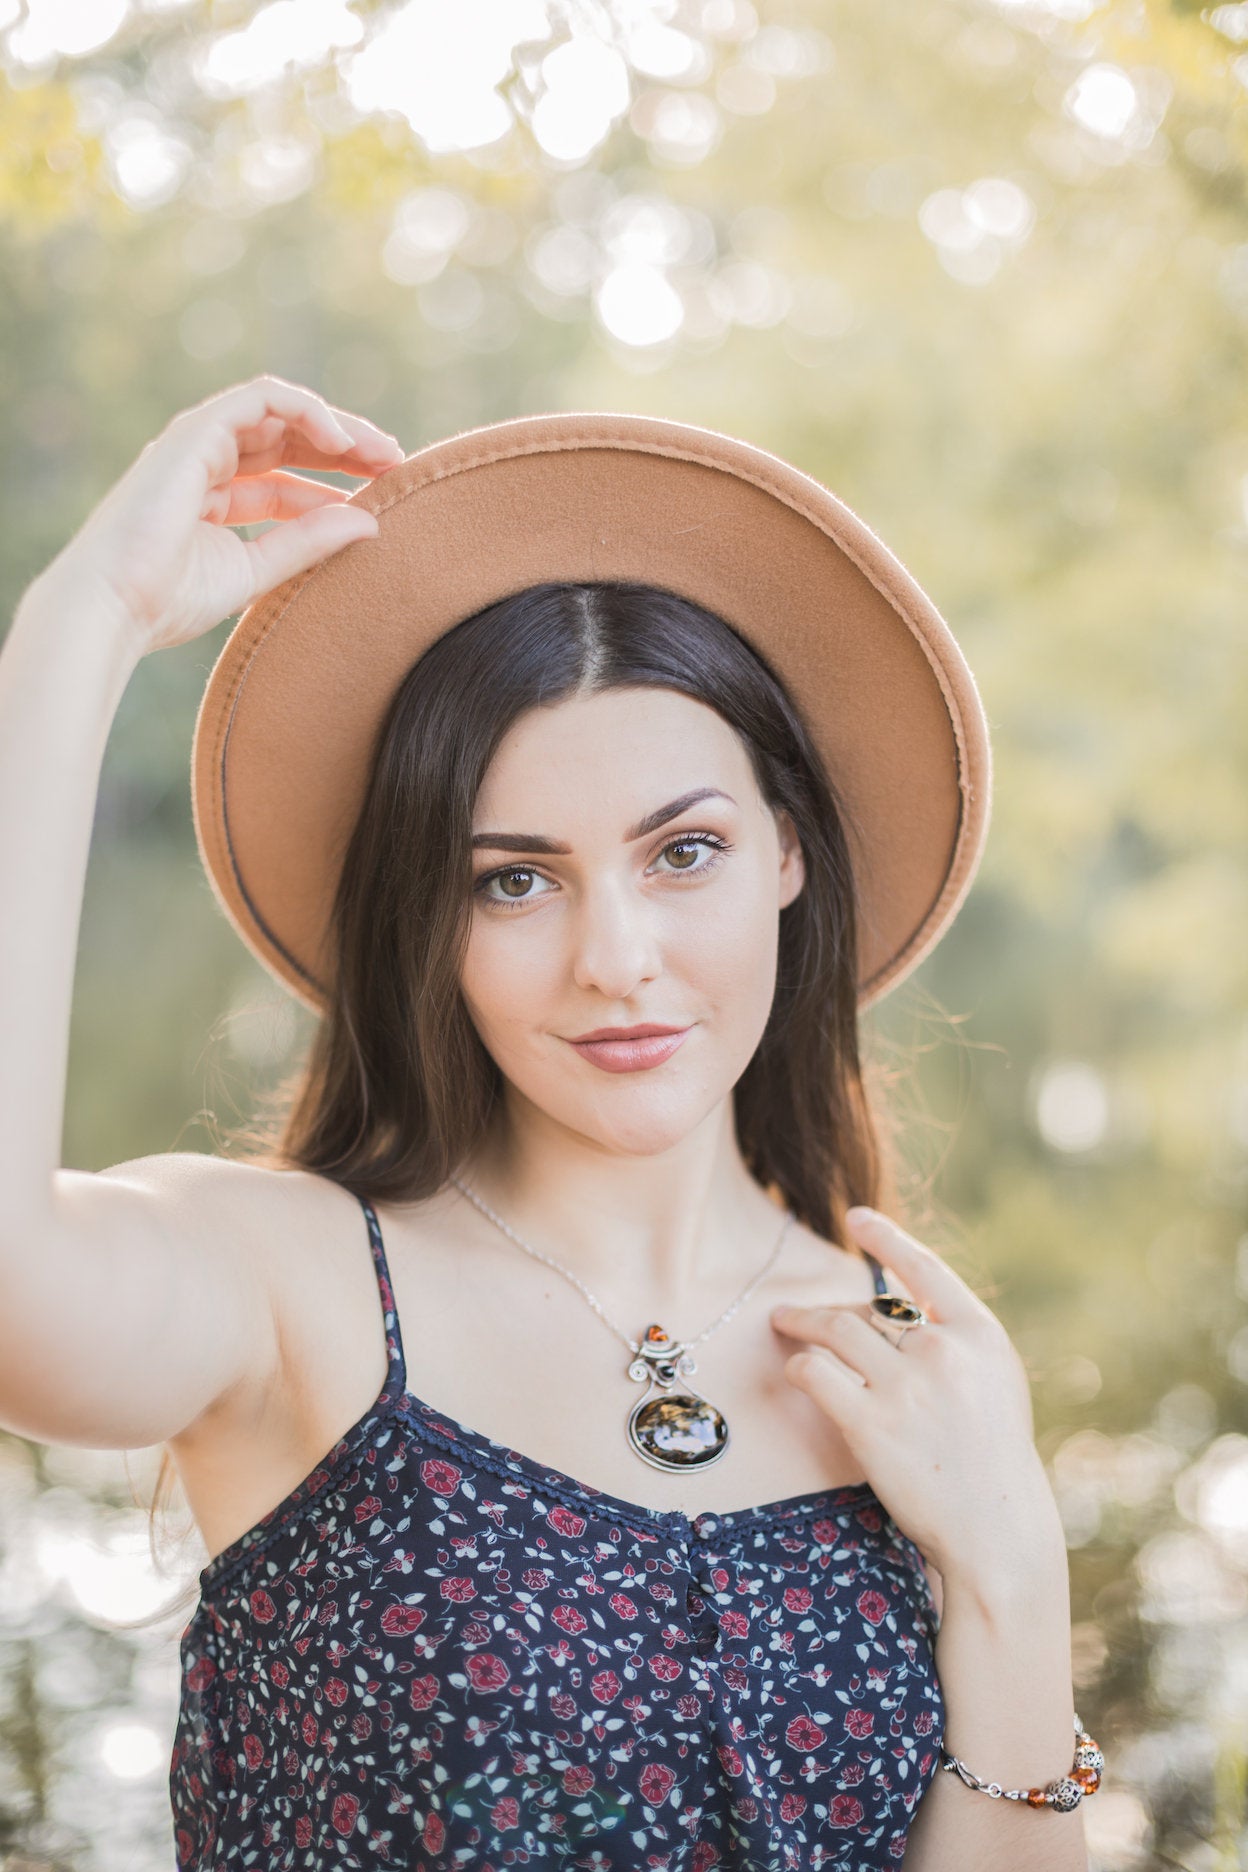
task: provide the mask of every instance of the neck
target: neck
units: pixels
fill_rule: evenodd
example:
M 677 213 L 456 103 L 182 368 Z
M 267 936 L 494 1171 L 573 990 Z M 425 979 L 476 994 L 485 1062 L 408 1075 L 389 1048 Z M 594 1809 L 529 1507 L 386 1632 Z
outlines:
M 726 1101 L 693 1132 L 668 1149 L 643 1155 L 614 1151 L 555 1126 L 539 1112 L 499 1126 L 456 1174 L 517 1236 L 576 1276 L 626 1331 L 639 1332 L 654 1319 L 675 1331 L 702 1325 L 685 1316 L 727 1306 L 764 1265 L 779 1239 L 785 1214 L 750 1175 L 737 1145 L 730 1101 Z M 460 1197 L 483 1231 L 504 1240 L 496 1225 Z

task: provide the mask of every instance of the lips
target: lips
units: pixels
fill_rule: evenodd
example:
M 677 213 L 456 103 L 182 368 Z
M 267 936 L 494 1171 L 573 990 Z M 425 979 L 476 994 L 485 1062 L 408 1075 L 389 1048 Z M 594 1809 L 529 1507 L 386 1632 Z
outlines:
M 684 1041 L 691 1029 L 687 1028 L 621 1040 L 573 1041 L 568 1042 L 584 1059 L 600 1069 L 612 1072 L 632 1072 L 655 1067 L 670 1057 Z

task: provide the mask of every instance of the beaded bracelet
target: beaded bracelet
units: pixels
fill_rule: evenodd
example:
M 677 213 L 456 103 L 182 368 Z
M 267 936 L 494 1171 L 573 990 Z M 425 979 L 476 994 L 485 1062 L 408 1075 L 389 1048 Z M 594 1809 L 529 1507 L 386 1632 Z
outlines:
M 971 1772 L 964 1763 L 941 1747 L 942 1769 L 955 1770 L 967 1785 L 992 1797 L 1026 1801 L 1034 1808 L 1049 1806 L 1059 1812 L 1068 1812 L 1076 1808 L 1084 1795 L 1094 1793 L 1100 1785 L 1104 1767 L 1103 1752 L 1084 1729 L 1076 1712 L 1074 1721 L 1077 1743 L 1070 1775 L 1050 1783 L 1044 1788 L 1004 1789 L 997 1783 L 986 1783 Z

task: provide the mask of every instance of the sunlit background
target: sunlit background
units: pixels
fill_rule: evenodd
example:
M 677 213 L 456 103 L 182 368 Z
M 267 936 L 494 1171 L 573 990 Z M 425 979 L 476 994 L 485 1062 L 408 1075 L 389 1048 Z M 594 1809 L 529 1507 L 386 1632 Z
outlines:
M 408 3 L 0 0 L 0 237 L 4 612 L 175 410 L 262 370 L 292 378 L 396 432 L 406 448 L 507 415 L 577 407 L 652 411 L 747 437 L 823 479 L 894 549 L 947 617 L 976 675 L 991 725 L 998 774 L 990 843 L 971 897 L 939 949 L 863 1022 L 869 1047 L 894 1072 L 906 1146 L 908 1218 L 1000 1312 L 1032 1372 L 1038 1440 L 1067 1530 L 1078 1710 L 1108 1755 L 1106 1783 L 1083 1808 L 1096 1871 L 1248 1865 L 1248 940 L 1244 625 L 1248 578 L 1248 4 L 979 0 L 412 0 Z M 89 1452 L 0 1436 L 0 1862 L 11 1867 L 167 1872 L 174 1860 L 166 1791 L 182 1616 L 121 1628 L 168 1603 L 207 1558 L 182 1506 L 151 1563 L 144 1514 L 159 1451 Z M 215 634 L 144 660 L 123 697 L 101 780 L 76 979 L 63 1161 L 88 1170 L 164 1149 L 211 1149 L 307 1039 L 306 1016 L 249 957 L 214 905 L 190 826 L 189 751 L 198 696 L 232 619 Z

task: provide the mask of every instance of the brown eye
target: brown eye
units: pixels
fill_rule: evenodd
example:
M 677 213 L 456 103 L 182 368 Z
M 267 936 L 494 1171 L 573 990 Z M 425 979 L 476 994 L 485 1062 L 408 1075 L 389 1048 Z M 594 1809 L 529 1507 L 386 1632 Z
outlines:
M 533 874 L 523 870 L 518 869 L 497 874 L 497 880 L 504 888 L 508 894 L 512 894 L 508 888 L 517 879 L 530 880 Z M 522 895 L 522 892 L 516 892 L 515 895 Z
M 681 869 L 693 869 L 699 847 L 692 841 L 681 841 L 670 845 L 665 849 L 669 852 L 679 852 L 683 851 L 689 854 L 689 862 L 684 864 L 678 864 L 676 868 Z
M 528 903 L 538 901 L 545 892 L 534 891 L 531 886 L 543 876 L 531 868 L 515 866 L 482 874 L 474 886 L 474 892 L 489 906 L 503 908 L 522 907 Z M 494 886 L 499 886 L 497 894 Z

